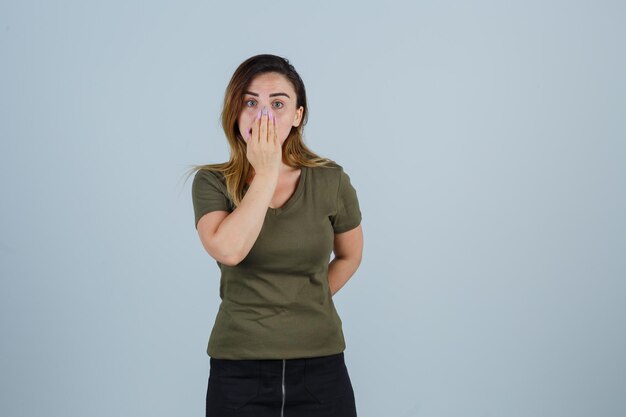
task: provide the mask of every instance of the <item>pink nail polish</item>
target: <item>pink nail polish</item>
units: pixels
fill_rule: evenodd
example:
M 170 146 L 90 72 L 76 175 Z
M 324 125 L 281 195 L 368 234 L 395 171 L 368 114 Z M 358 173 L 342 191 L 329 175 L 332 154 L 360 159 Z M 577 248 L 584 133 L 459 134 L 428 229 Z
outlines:
M 261 117 L 261 110 L 259 110 L 257 117 L 257 119 L 260 119 Z

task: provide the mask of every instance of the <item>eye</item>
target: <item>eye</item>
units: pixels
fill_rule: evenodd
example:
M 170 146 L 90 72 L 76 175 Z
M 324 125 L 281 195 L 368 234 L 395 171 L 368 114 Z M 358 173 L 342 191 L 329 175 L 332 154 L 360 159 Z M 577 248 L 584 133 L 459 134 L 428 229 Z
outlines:
M 278 104 L 281 106 L 277 106 L 275 107 L 280 108 L 284 107 L 284 104 L 282 102 L 278 101 L 273 104 Z
M 248 103 L 252 102 L 256 102 L 254 101 L 256 100 L 250 99 L 245 101 L 245 105 L 248 107 L 251 107 L 247 105 L 249 104 Z

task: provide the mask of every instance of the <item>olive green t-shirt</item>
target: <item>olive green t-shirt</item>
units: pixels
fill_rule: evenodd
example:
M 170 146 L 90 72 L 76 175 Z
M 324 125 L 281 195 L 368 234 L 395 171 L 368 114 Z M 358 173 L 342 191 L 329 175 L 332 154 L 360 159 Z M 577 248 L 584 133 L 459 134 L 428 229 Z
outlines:
M 336 163 L 327 167 L 302 167 L 296 190 L 283 206 L 275 209 L 268 207 L 260 234 L 246 257 L 236 266 L 228 266 L 216 261 L 221 272 L 220 285 L 221 302 L 209 339 L 207 352 L 210 357 L 222 359 L 290 359 L 332 355 L 345 350 L 342 322 L 334 306 L 328 282 L 328 266 L 333 248 L 334 234 L 348 231 L 360 225 L 361 213 L 356 192 L 343 168 Z M 199 220 L 206 213 L 217 210 L 234 211 L 234 206 L 228 195 L 223 174 L 201 169 L 195 175 L 192 186 L 192 195 L 196 227 Z

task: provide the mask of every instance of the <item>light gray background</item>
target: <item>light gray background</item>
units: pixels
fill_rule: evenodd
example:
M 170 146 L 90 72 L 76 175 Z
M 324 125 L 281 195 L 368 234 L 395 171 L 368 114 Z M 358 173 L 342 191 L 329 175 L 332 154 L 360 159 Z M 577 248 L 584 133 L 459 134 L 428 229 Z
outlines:
M 219 303 L 217 266 L 202 247 L 194 227 L 190 188 L 183 175 L 188 165 L 226 161 L 228 154 L 218 119 L 225 88 L 237 65 L 253 54 L 272 53 L 290 58 L 306 84 L 311 111 L 304 139 L 315 151 L 338 161 L 351 176 L 361 203 L 365 241 L 364 258 L 359 270 L 335 298 L 347 341 L 346 360 L 355 390 L 360 417 L 626 416 L 626 121 L 625 4 L 617 1 L 286 2 L 3 1 L 0 6 L 1 110 L 0 180 L 2 195 L 0 226 L 0 416 L 202 416 L 209 368 L 206 345 Z

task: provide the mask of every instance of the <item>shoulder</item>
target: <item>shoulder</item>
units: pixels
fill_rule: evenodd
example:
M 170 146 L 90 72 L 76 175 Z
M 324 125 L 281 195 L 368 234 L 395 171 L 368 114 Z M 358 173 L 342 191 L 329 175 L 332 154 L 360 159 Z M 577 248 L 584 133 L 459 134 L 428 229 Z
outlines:
M 334 162 L 321 166 L 317 166 L 309 169 L 311 173 L 309 181 L 315 188 L 328 195 L 328 197 L 335 200 L 344 198 L 356 192 L 350 176 L 341 164 Z
M 350 176 L 346 171 L 343 165 L 333 161 L 332 163 L 327 163 L 326 165 L 309 168 L 313 173 L 313 177 L 314 176 L 318 178 L 323 178 L 330 182 L 338 187 L 341 186 L 345 186 L 341 183 L 350 182 Z
M 335 162 L 330 162 L 323 165 L 312 167 L 306 167 L 314 176 L 321 178 L 327 178 L 331 179 L 333 178 L 338 179 L 343 171 L 343 167 L 339 164 Z
M 214 169 L 206 168 L 201 168 L 194 174 L 193 184 L 196 185 L 200 183 L 211 183 L 217 185 L 221 184 L 225 185 L 225 176 L 223 172 Z
M 199 200 L 221 198 L 231 199 L 230 198 L 227 188 L 225 176 L 223 172 L 209 168 L 202 168 L 195 173 L 191 188 L 191 192 L 194 200 Z

